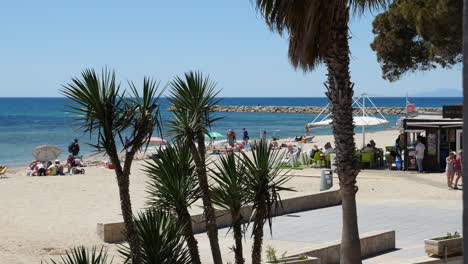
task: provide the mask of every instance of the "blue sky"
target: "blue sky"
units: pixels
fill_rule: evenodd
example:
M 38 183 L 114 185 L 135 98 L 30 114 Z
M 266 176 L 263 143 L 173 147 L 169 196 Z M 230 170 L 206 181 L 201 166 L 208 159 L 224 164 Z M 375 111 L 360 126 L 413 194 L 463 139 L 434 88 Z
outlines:
M 221 96 L 232 97 L 282 97 L 287 96 L 322 97 L 324 92 L 325 68 L 320 66 L 315 72 L 305 74 L 292 68 L 287 58 L 287 39 L 269 31 L 249 0 L 224 1 L 214 0 L 192 1 L 185 0 L 157 1 L 152 0 L 130 1 L 111 0 L 93 1 L 84 0 L 76 1 L 26 1 L 4 1 L 0 10 L 0 64 L 2 97 L 48 97 L 59 96 L 60 85 L 65 83 L 88 67 L 100 68 L 107 66 L 115 69 L 120 80 L 133 80 L 139 83 L 146 74 L 153 77 L 165 84 L 175 76 L 190 70 L 199 70 L 210 74 L 222 89 Z M 393 84 L 381 79 L 381 72 L 374 52 L 368 47 L 373 38 L 371 31 L 372 14 L 366 14 L 364 18 L 352 18 L 351 26 L 352 38 L 350 45 L 352 53 L 351 72 L 357 94 L 363 91 L 375 96 L 404 96 L 407 92 L 411 95 L 447 88 L 461 90 L 461 65 L 449 70 L 439 70 L 408 75 Z

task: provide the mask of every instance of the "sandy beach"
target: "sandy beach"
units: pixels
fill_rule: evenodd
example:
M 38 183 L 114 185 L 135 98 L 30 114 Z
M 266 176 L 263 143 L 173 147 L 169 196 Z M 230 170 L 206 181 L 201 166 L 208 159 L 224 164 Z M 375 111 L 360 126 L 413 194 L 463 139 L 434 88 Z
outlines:
M 110 249 L 110 254 L 115 254 L 116 245 L 103 243 L 96 234 L 96 223 L 122 222 L 117 185 L 114 172 L 108 169 L 96 167 L 87 167 L 85 175 L 34 177 L 25 176 L 23 169 L 16 169 L 9 172 L 8 177 L 0 180 L 0 257 L 2 263 L 36 263 L 63 254 L 65 250 L 78 245 L 93 246 L 104 246 Z M 363 170 L 358 177 L 359 192 L 357 198 L 359 203 L 387 204 L 418 203 L 430 204 L 434 206 L 458 208 L 461 204 L 462 191 L 448 190 L 445 186 L 445 175 L 441 173 L 419 174 L 408 172 L 381 170 Z M 298 192 L 284 193 L 283 198 L 302 195 L 319 191 L 319 179 L 321 170 L 311 168 L 291 172 L 293 176 L 287 185 L 295 188 Z M 131 196 L 134 213 L 145 207 L 146 176 L 141 170 L 144 161 L 135 161 L 131 174 Z M 392 145 L 399 132 L 395 130 L 366 133 L 366 141 L 373 139 L 379 147 Z M 313 142 L 305 145 L 307 151 L 314 143 L 321 147 L 327 142 L 333 142 L 333 136 L 316 136 Z M 202 245 L 206 239 L 201 238 L 201 256 L 209 263 L 210 252 Z M 192 213 L 201 213 L 200 202 L 190 209 Z M 361 146 L 362 135 L 356 133 L 356 145 Z M 113 263 L 121 263 L 120 257 L 116 257 Z M 231 241 L 224 237 L 229 246 Z M 335 189 L 338 181 L 335 176 Z M 229 252 L 226 247 L 222 252 Z

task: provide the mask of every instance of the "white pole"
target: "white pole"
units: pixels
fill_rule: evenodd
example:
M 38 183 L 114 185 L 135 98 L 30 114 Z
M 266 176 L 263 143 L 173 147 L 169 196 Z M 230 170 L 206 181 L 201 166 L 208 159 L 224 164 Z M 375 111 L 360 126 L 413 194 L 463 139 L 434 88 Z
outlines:
M 362 106 L 362 117 L 366 116 L 365 115 L 365 96 L 363 93 L 362 98 L 363 101 Z M 362 128 L 363 140 L 362 144 L 362 148 L 366 147 L 365 146 L 365 125 L 363 125 Z

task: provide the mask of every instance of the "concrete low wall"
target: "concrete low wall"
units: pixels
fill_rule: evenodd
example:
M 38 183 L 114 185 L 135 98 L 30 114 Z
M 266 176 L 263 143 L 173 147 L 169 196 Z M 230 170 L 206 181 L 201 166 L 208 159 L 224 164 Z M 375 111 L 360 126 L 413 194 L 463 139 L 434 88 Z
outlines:
M 385 230 L 383 231 L 377 231 L 366 233 L 360 235 L 361 251 L 362 258 L 366 258 L 372 256 L 391 250 L 395 248 L 395 230 Z M 299 252 L 295 252 L 293 256 L 297 256 L 302 254 L 321 259 L 320 260 L 321 264 L 340 264 L 340 249 L 341 241 L 333 241 L 314 248 L 308 249 L 303 249 Z
M 331 191 L 326 191 L 303 196 L 286 199 L 282 200 L 282 207 L 280 206 L 276 211 L 275 216 L 289 214 L 298 212 L 339 205 L 341 204 L 341 198 L 339 190 L 333 190 Z M 97 234 L 105 243 L 116 243 L 125 241 L 125 229 L 123 221 L 118 223 L 97 223 Z M 206 228 L 203 215 L 204 214 L 192 215 L 192 227 L 194 233 L 201 233 L 206 231 Z M 221 210 L 216 210 L 217 220 L 217 226 L 221 228 L 230 226 L 231 222 L 231 216 L 227 211 Z M 249 206 L 242 209 L 242 215 L 246 216 L 250 215 L 251 207 Z
M 458 256 L 448 257 L 447 259 L 443 258 L 437 258 L 425 256 L 417 258 L 415 258 L 411 259 L 406 262 L 400 264 L 463 264 L 463 256 Z

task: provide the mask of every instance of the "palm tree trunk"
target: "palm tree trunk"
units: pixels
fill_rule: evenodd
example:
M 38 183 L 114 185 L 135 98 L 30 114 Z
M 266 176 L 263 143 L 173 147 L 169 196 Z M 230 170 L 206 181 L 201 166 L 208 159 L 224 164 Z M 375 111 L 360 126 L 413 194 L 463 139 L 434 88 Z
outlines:
M 115 167 L 115 172 L 117 177 L 117 181 L 119 190 L 120 201 L 122 214 L 125 225 L 127 241 L 129 245 L 131 253 L 132 263 L 135 264 L 141 264 L 141 256 L 138 238 L 136 234 L 136 229 L 133 220 L 133 216 L 130 196 L 129 187 L 129 174 L 130 168 L 126 168 L 123 170 L 119 160 L 117 150 L 108 152 L 110 158 Z
M 237 215 L 233 215 L 232 219 L 234 236 L 235 244 L 234 252 L 235 254 L 235 263 L 238 264 L 244 264 L 245 261 L 243 257 L 242 235 L 242 229 L 241 224 L 242 219 L 240 213 L 235 214 Z
M 331 103 L 331 110 L 333 121 L 333 132 L 335 140 L 336 152 L 336 157 L 335 164 L 340 183 L 342 202 L 342 214 L 343 219 L 342 236 L 340 255 L 340 263 L 353 264 L 361 264 L 361 250 L 357 220 L 356 203 L 355 196 L 358 189 L 356 185 L 356 178 L 359 172 L 354 155 L 355 149 L 352 101 L 354 93 L 353 86 L 350 79 L 349 62 L 348 27 L 349 9 L 343 5 L 342 11 L 337 14 L 338 18 L 332 32 L 333 38 L 325 59 L 328 70 L 328 78 L 326 95 Z
M 202 195 L 203 204 L 204 210 L 204 214 L 206 223 L 207 233 L 210 243 L 213 260 L 213 264 L 222 264 L 222 258 L 218 238 L 218 229 L 216 223 L 215 211 L 212 204 L 211 197 L 207 175 L 205 163 L 205 156 L 204 137 L 202 134 L 197 137 L 198 141 L 198 150 L 193 141 L 189 142 L 189 147 L 194 159 L 198 179 Z
M 191 258 L 191 263 L 197 264 L 201 264 L 198 247 L 198 243 L 194 236 L 192 228 L 191 217 L 187 209 L 188 208 L 182 208 L 177 214 L 180 220 L 184 225 L 184 235 L 187 242 L 187 246 L 188 246 Z
M 252 249 L 252 264 L 260 264 L 261 262 L 262 245 L 263 241 L 263 233 L 264 221 L 266 213 L 265 203 L 264 200 L 260 200 L 259 205 L 259 210 L 256 212 L 254 220 L 254 225 L 256 228 L 254 234 L 254 241 Z
M 464 103 L 463 112 L 463 131 L 468 131 L 468 37 L 468 1 L 464 0 L 463 26 L 463 59 L 463 98 Z M 468 234 L 468 189 L 466 192 L 464 188 L 463 189 L 463 234 Z M 463 252 L 468 252 L 468 240 L 464 238 L 463 243 Z M 468 137 L 463 137 L 463 149 L 467 149 L 468 145 Z M 468 167 L 468 159 L 463 157 L 462 162 L 462 168 Z M 464 254 L 464 263 L 468 263 L 468 258 Z

